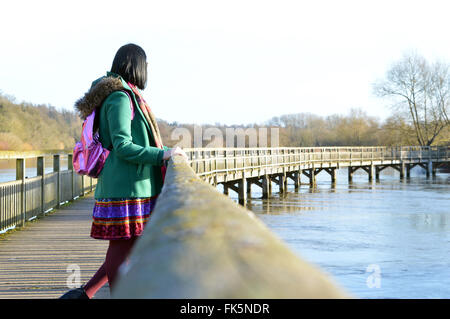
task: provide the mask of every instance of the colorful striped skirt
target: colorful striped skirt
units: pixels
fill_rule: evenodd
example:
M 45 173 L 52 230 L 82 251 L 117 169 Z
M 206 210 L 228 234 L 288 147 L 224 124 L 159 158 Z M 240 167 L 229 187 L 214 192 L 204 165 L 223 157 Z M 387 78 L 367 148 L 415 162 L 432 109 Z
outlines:
M 155 205 L 158 195 L 147 198 L 131 198 L 109 199 L 96 199 L 93 211 L 93 221 L 91 231 L 91 237 L 97 239 L 104 239 L 108 240 L 121 239 L 129 239 L 142 234 L 145 225 L 148 221 Z

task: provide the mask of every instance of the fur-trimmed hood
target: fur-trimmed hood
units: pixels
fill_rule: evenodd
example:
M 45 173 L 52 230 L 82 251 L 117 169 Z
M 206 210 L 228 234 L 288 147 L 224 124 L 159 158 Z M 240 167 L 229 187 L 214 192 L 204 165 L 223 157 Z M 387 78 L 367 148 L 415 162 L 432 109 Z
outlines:
M 119 77 L 110 76 L 106 76 L 96 81 L 94 81 L 89 91 L 85 93 L 83 97 L 76 101 L 75 108 L 80 116 L 83 120 L 93 112 L 96 108 L 100 107 L 107 96 L 116 91 L 125 89 Z

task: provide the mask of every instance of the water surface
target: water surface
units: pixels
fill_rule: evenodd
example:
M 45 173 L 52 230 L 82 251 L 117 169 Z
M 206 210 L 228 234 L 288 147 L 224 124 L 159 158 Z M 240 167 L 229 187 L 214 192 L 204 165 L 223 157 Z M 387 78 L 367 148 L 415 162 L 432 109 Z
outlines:
M 318 188 L 310 189 L 308 185 L 302 185 L 297 193 L 291 184 L 287 193 L 281 196 L 275 192 L 270 200 L 261 200 L 259 187 L 252 186 L 252 197 L 248 202 L 248 207 L 253 211 L 300 256 L 318 266 L 333 277 L 338 284 L 355 297 L 362 298 L 450 298 L 450 174 L 439 174 L 435 179 L 426 179 L 422 170 L 414 170 L 410 179 L 401 181 L 395 171 L 387 169 L 381 174 L 380 182 L 369 183 L 366 174 L 361 170 L 354 174 L 353 183 L 349 185 L 347 181 L 347 169 L 340 169 L 337 182 L 333 187 L 327 172 L 321 172 L 318 176 Z M 230 191 L 230 196 L 236 199 L 235 194 Z M 309 182 L 305 176 L 301 182 Z

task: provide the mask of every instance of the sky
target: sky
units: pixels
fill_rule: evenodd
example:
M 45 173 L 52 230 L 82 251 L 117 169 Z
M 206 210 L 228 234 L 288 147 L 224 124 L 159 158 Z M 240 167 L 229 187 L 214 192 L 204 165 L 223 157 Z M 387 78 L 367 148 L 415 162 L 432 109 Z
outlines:
M 323 116 L 334 114 L 347 114 L 351 108 L 359 108 L 381 120 L 390 116 L 389 101 L 373 96 L 372 84 L 383 77 L 391 65 L 400 59 L 405 52 L 414 50 L 431 61 L 439 59 L 450 63 L 450 5 L 445 1 L 384 1 L 346 1 L 231 0 L 101 1 L 31 1 L 15 0 L 2 2 L 0 24 L 0 93 L 16 97 L 17 102 L 52 105 L 59 109 L 73 109 L 74 102 L 88 90 L 92 81 L 106 74 L 119 47 L 128 43 L 138 44 L 146 51 L 149 65 L 149 82 L 144 94 L 157 118 L 171 122 L 205 124 L 238 124 L 261 123 L 275 116 L 286 114 L 307 112 Z

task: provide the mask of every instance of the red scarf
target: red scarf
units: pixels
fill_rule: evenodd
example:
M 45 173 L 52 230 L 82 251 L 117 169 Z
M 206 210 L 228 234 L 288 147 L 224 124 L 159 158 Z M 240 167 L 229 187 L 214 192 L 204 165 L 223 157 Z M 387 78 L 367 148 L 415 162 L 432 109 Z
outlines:
M 151 132 L 154 138 L 156 146 L 161 149 L 164 149 L 158 125 L 155 117 L 149 106 L 143 97 L 140 91 L 137 87 L 130 83 L 128 84 L 132 90 L 136 97 L 138 105 L 141 110 L 151 129 Z M 161 168 L 162 176 L 164 182 L 166 170 L 166 166 L 162 164 Z

